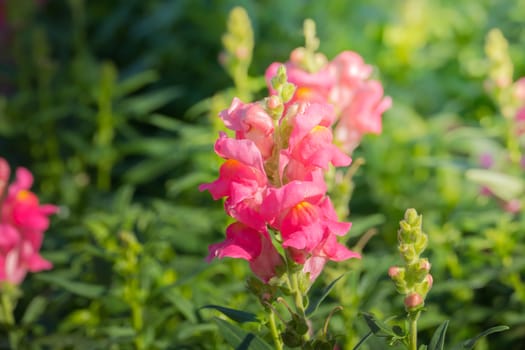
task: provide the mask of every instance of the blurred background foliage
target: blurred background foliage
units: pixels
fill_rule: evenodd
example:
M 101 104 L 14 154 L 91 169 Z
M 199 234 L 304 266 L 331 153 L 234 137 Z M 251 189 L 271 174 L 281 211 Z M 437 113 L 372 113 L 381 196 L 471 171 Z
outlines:
M 395 247 L 397 227 L 405 209 L 412 206 L 424 215 L 424 227 L 430 237 L 429 256 L 435 281 L 421 323 L 423 340 L 445 319 L 450 319 L 448 342 L 453 345 L 495 324 L 508 324 L 512 329 L 479 342 L 476 349 L 522 349 L 525 345 L 525 220 L 522 212 L 507 213 L 494 198 L 480 195 L 480 185 L 465 176 L 468 169 L 478 168 L 481 154 L 505 149 L 505 122 L 498 104 L 485 89 L 491 65 L 484 51 L 488 30 L 498 27 L 509 42 L 509 54 L 514 66 L 514 80 L 525 75 L 525 1 L 467 0 L 346 1 L 206 0 L 51 1 L 3 0 L 0 5 L 0 152 L 13 166 L 27 166 L 36 176 L 35 190 L 44 202 L 57 203 L 62 208 L 45 237 L 43 254 L 56 265 L 53 270 L 26 278 L 16 315 L 29 349 L 229 349 L 214 319 L 220 313 L 202 306 L 216 304 L 259 312 L 254 299 L 245 293 L 246 264 L 239 261 L 204 262 L 208 244 L 221 240 L 226 222 L 220 203 L 197 191 L 197 184 L 214 179 L 219 162 L 211 149 L 219 129 L 216 113 L 227 106 L 233 96 L 244 93 L 218 62 L 230 9 L 242 5 L 250 16 L 255 43 L 249 74 L 248 97 L 261 97 L 266 93 L 260 79 L 269 63 L 287 60 L 291 49 L 303 45 L 302 24 L 305 17 L 316 20 L 322 51 L 331 59 L 342 50 L 355 50 L 371 65 L 395 104 L 384 116 L 383 135 L 366 138 L 353 156 L 366 159 L 355 177 L 355 190 L 350 205 L 350 219 L 354 224 L 347 243 L 351 246 L 359 244 L 364 254 L 363 261 L 329 265 L 312 290 L 312 294 L 346 271 L 320 313 L 326 315 L 336 303 L 344 306 L 344 311 L 335 315 L 331 324 L 343 349 L 351 349 L 368 330 L 358 312 L 371 311 L 381 317 L 403 313 L 403 306 L 386 274 L 389 266 L 399 261 Z M 376 349 L 380 346 L 370 340 L 367 348 Z

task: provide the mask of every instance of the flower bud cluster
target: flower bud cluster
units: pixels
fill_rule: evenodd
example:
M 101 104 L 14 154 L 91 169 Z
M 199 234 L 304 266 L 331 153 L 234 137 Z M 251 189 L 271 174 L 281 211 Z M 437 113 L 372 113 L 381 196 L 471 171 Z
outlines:
M 231 11 L 228 23 L 227 21 L 228 28 L 227 32 L 222 36 L 222 42 L 225 50 L 219 58 L 220 62 L 228 69 L 234 77 L 237 69 L 247 70 L 251 62 L 254 44 L 253 33 L 248 15 L 242 7 L 236 7 Z
M 417 214 L 416 210 L 412 209 L 408 209 L 405 214 L 404 220 L 400 222 L 400 228 L 398 232 L 398 249 L 404 261 L 404 267 L 393 266 L 389 268 L 388 274 L 395 284 L 397 291 L 401 294 L 405 295 L 405 306 L 408 312 L 419 310 L 423 306 L 425 297 L 432 286 L 433 279 L 430 273 L 431 263 L 425 258 L 419 257 L 427 247 L 428 239 L 427 235 L 422 230 L 422 216 Z
M 49 226 L 49 216 L 57 212 L 59 207 L 52 205 L 40 205 L 39 200 L 35 194 L 29 190 L 33 182 L 33 175 L 26 169 L 21 167 L 16 169 L 16 179 L 9 185 L 10 168 L 6 160 L 0 157 L 0 281 L 18 285 L 23 281 L 28 271 L 35 272 L 52 268 L 52 264 L 43 258 L 39 253 L 42 244 L 44 232 Z

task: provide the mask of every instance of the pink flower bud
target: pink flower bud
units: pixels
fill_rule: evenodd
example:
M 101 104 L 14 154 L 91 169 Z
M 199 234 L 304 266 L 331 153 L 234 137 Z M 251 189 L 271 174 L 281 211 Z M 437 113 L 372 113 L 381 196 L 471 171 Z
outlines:
M 391 266 L 388 271 L 388 275 L 392 278 L 394 278 L 399 274 L 400 270 L 400 268 L 396 266 Z
M 430 290 L 431 286 L 432 288 L 433 282 L 433 278 L 431 274 L 428 274 L 426 277 L 427 282 Z
M 414 293 L 409 294 L 405 299 L 404 303 L 405 305 L 408 309 L 412 309 L 422 305 L 424 301 L 422 296 L 419 294 L 414 292 Z
M 239 47 L 235 50 L 235 54 L 238 59 L 241 60 L 248 58 L 249 54 L 249 50 L 245 47 Z
M 297 48 L 293 50 L 290 55 L 290 61 L 296 64 L 299 64 L 304 60 L 305 56 L 305 52 L 304 48 Z
M 278 108 L 281 104 L 281 102 L 278 96 L 274 95 L 271 95 L 267 100 L 267 105 L 269 109 L 274 109 Z
M 431 266 L 431 265 L 427 259 L 422 259 L 420 262 L 420 268 L 425 270 L 428 271 L 430 270 Z

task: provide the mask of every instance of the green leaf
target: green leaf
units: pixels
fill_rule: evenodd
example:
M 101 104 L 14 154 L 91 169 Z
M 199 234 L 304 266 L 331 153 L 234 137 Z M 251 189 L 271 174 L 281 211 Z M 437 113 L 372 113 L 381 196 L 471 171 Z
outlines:
M 252 333 L 246 331 L 235 325 L 223 320 L 218 318 L 214 318 L 214 320 L 217 324 L 219 328 L 221 334 L 227 342 L 237 350 L 271 350 L 274 348 L 262 340 Z
M 478 184 L 488 187 L 490 191 L 500 198 L 507 201 L 518 197 L 525 191 L 525 184 L 523 180 L 517 177 L 485 169 L 471 169 L 466 172 L 466 178 Z
M 235 321 L 240 323 L 249 322 L 258 322 L 257 318 L 255 314 L 247 312 L 240 310 L 233 309 L 216 305 L 211 305 L 206 305 L 200 308 L 202 309 L 211 308 L 219 311 L 231 319 Z
M 53 334 L 46 336 L 37 338 L 37 339 L 32 341 L 31 346 L 38 346 L 53 349 L 58 349 L 73 348 L 77 350 L 108 349 L 110 344 L 109 344 L 108 340 L 98 340 L 90 339 L 80 334 Z
M 156 71 L 152 70 L 145 70 L 147 71 L 140 72 L 132 76 L 121 81 L 117 86 L 115 94 L 118 98 L 129 94 L 145 86 L 158 80 L 159 77 Z
M 383 337 L 397 337 L 395 333 L 384 323 L 381 321 L 377 320 L 373 314 L 363 312 L 360 314 L 362 314 L 367 324 L 370 329 L 376 336 Z
M 353 349 L 354 350 L 358 350 L 361 346 L 362 345 L 374 334 L 372 333 L 374 332 L 370 331 L 357 343 Z
M 447 329 L 449 322 L 448 320 L 445 320 L 436 330 L 433 335 L 430 342 L 428 349 L 431 350 L 442 350 L 444 346 L 444 343 Z
M 36 321 L 40 315 L 44 312 L 47 304 L 47 300 L 44 297 L 38 296 L 33 298 L 30 303 L 27 307 L 22 318 L 21 322 L 24 326 L 32 323 Z
M 322 302 L 327 296 L 330 292 L 334 286 L 344 275 L 343 273 L 342 275 L 337 278 L 324 288 L 320 296 L 308 305 L 307 309 L 305 311 L 306 315 L 308 316 L 314 313 Z
M 104 327 L 101 331 L 102 333 L 107 334 L 110 338 L 114 339 L 121 338 L 125 338 L 132 339 L 132 338 L 137 336 L 136 331 L 132 328 L 129 326 L 107 326 L 109 327 Z
M 85 283 L 71 281 L 64 278 L 55 274 L 48 273 L 46 274 L 39 274 L 35 275 L 35 278 L 45 281 L 58 286 L 74 294 L 88 298 L 92 298 L 91 299 L 99 297 L 104 293 L 105 289 L 103 286 Z
M 511 327 L 509 327 L 505 325 L 501 325 L 493 327 L 492 327 L 480 333 L 474 337 L 469 339 L 465 341 L 461 344 L 454 347 L 453 350 L 466 349 L 472 349 L 477 341 L 481 338 L 487 336 L 491 334 L 500 332 L 508 330 Z
M 161 89 L 124 99 L 121 106 L 124 114 L 130 113 L 142 117 L 146 117 L 150 113 L 167 104 L 177 97 L 182 93 L 180 88 L 172 87 Z
M 183 297 L 183 295 L 176 289 L 171 288 L 169 289 L 165 289 L 163 294 L 175 307 L 175 309 L 181 312 L 188 321 L 195 323 L 199 322 L 198 321 L 195 311 L 194 305 L 187 299 Z

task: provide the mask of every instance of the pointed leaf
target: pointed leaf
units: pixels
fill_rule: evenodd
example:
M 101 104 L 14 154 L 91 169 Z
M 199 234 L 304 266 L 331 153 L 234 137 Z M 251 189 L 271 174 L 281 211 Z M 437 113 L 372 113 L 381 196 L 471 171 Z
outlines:
M 121 81 L 116 88 L 115 95 L 119 97 L 127 95 L 145 86 L 158 80 L 159 76 L 156 71 L 152 70 L 145 70 L 147 71 L 140 72 Z
M 255 314 L 247 312 L 240 310 L 233 309 L 216 305 L 206 305 L 200 308 L 202 309 L 211 308 L 219 311 L 231 319 L 239 323 L 250 322 L 258 322 L 257 318 Z
M 235 325 L 231 323 L 218 318 L 214 318 L 214 320 L 217 324 L 219 328 L 221 334 L 227 342 L 237 350 L 271 350 L 274 348 L 262 340 L 252 333 L 246 331 Z
M 491 334 L 500 332 L 508 330 L 510 327 L 503 325 L 498 326 L 492 327 L 480 333 L 474 337 L 467 340 L 462 343 L 462 347 L 456 347 L 454 348 L 463 349 L 472 349 L 478 340 L 482 338 Z
M 385 337 L 396 336 L 396 335 L 386 324 L 381 321 L 377 320 L 373 314 L 362 312 L 363 317 L 364 317 L 367 324 L 371 331 L 377 336 L 381 337 Z
M 47 304 L 47 300 L 44 297 L 38 296 L 33 298 L 30 303 L 27 307 L 21 321 L 22 325 L 27 325 L 32 323 L 36 321 L 40 315 L 44 312 Z
M 330 292 L 334 286 L 344 275 L 343 273 L 342 275 L 337 278 L 324 288 L 321 294 L 318 298 L 314 300 L 310 303 L 305 311 L 306 315 L 309 316 L 314 313 L 322 302 L 327 296 Z
M 357 343 L 353 349 L 354 350 L 358 350 L 368 339 L 369 338 L 374 334 L 372 333 L 374 332 L 370 331 Z
M 442 350 L 444 346 L 444 343 L 447 329 L 449 321 L 445 320 L 436 330 L 433 335 L 430 342 L 428 349 L 431 350 Z
M 67 279 L 58 275 L 50 273 L 44 274 L 42 273 L 35 275 L 35 278 L 45 281 L 58 286 L 74 294 L 88 298 L 96 298 L 100 296 L 104 293 L 105 289 L 103 286 L 85 283 L 73 281 Z

